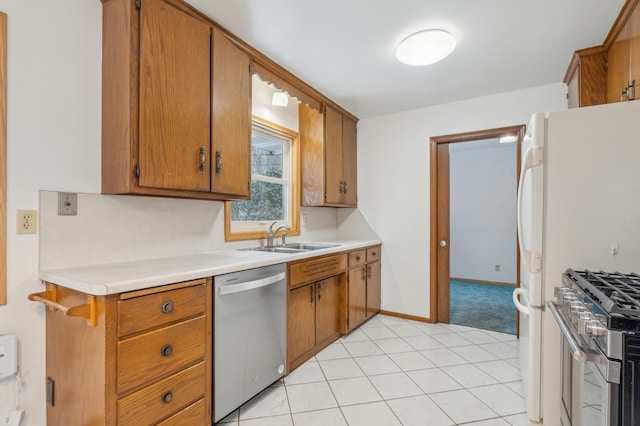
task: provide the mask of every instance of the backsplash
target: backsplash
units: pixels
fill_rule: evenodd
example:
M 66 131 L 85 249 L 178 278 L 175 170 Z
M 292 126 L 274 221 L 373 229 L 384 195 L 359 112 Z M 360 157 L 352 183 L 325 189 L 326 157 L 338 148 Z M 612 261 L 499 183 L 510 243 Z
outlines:
M 77 198 L 77 216 L 58 216 L 58 191 L 41 191 L 39 213 L 40 269 L 44 270 L 171 256 L 215 250 L 244 248 L 260 245 L 262 241 L 252 240 L 228 243 L 224 241 L 224 202 L 213 201 L 78 193 Z M 301 236 L 290 237 L 288 241 L 319 241 L 334 240 L 339 237 L 336 208 L 301 208 L 301 214 L 307 215 L 308 224 L 301 227 Z

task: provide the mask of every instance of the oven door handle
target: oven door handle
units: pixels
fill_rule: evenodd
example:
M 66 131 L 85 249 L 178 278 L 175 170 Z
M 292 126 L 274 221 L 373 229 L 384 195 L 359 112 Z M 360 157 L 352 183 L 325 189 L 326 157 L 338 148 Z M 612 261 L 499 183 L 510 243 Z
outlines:
M 559 327 L 568 345 L 570 350 L 573 357 L 576 361 L 583 362 L 587 360 L 587 355 L 580 347 L 578 343 L 573 336 L 561 316 L 557 309 L 556 305 L 552 300 L 547 301 L 547 305 Z

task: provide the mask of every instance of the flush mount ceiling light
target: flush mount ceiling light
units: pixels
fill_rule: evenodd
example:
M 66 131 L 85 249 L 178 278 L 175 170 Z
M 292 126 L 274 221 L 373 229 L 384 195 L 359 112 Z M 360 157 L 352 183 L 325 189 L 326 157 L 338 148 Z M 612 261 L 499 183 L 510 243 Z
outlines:
M 442 60 L 450 54 L 454 49 L 456 45 L 456 40 L 451 34 L 443 30 L 426 30 L 414 34 L 408 37 L 401 42 L 396 51 L 396 58 L 402 63 L 413 66 L 422 66 L 432 64 Z
M 288 97 L 287 93 L 279 91 L 278 92 L 274 92 L 272 98 L 272 105 L 275 106 L 286 107 L 288 104 L 289 97 Z

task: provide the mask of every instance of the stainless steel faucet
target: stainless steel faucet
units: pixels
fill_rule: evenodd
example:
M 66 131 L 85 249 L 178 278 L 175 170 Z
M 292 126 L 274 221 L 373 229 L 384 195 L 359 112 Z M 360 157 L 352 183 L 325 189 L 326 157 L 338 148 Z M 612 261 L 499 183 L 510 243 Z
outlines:
M 267 247 L 273 247 L 274 245 L 274 238 L 278 231 L 282 229 L 291 230 L 291 227 L 287 225 L 282 225 L 278 226 L 274 231 L 273 227 L 277 222 L 278 221 L 274 221 L 269 227 L 267 234 Z M 282 244 L 284 245 L 286 242 L 286 232 L 283 232 L 282 237 Z

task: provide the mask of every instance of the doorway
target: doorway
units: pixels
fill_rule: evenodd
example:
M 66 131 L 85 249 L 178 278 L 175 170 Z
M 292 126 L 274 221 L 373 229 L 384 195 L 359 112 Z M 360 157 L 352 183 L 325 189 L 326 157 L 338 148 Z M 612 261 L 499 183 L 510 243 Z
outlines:
M 431 166 L 431 221 L 430 225 L 431 235 L 431 256 L 430 260 L 431 268 L 430 309 L 432 322 L 450 323 L 450 281 L 451 277 L 450 264 L 450 238 L 451 234 L 450 223 L 450 157 L 449 152 L 451 144 L 501 138 L 507 136 L 516 136 L 516 175 L 512 178 L 517 182 L 520 165 L 520 147 L 525 131 L 525 125 L 521 125 L 434 137 L 430 139 Z M 516 262 L 516 285 L 519 286 L 519 252 L 516 244 L 514 255 Z

